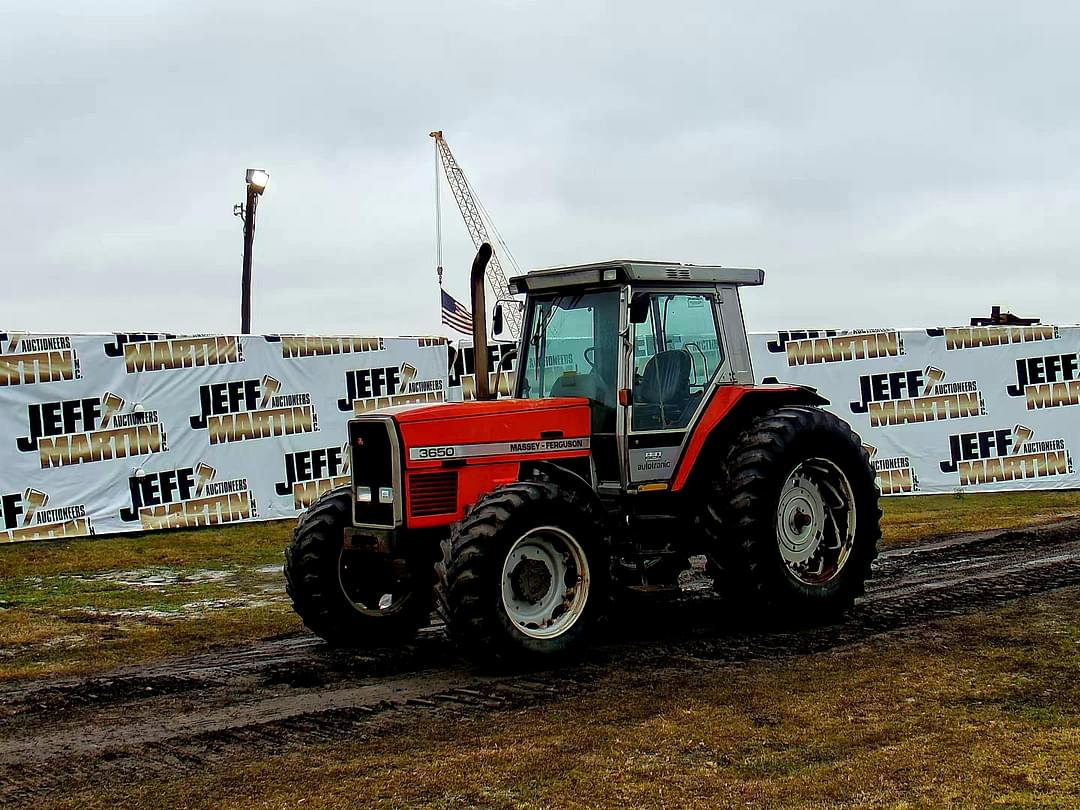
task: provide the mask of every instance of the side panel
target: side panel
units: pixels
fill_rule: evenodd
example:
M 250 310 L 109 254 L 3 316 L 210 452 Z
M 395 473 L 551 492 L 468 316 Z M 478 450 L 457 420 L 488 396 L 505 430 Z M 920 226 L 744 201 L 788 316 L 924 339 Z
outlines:
M 586 400 L 563 400 L 562 404 L 524 410 L 513 410 L 508 407 L 502 412 L 472 414 L 467 410 L 447 414 L 448 418 L 400 422 L 406 466 L 408 470 L 438 467 L 450 459 L 474 464 L 473 459 L 510 460 L 538 453 L 554 455 L 564 451 L 588 451 L 591 430 L 590 411 Z
M 450 418 L 401 422 L 399 426 L 403 437 L 405 469 L 404 496 L 406 525 L 410 528 L 426 528 L 447 525 L 463 517 L 465 509 L 483 494 L 498 486 L 518 480 L 522 462 L 531 461 L 588 458 L 591 452 L 591 419 L 589 407 L 585 400 L 549 401 L 544 406 L 518 410 L 508 404 L 504 410 L 484 408 L 482 413 L 460 410 Z
M 727 346 L 730 368 L 734 382 L 743 385 L 752 385 L 755 379 L 752 368 L 751 357 L 738 288 L 730 287 L 722 290 L 721 306 L 725 345 Z

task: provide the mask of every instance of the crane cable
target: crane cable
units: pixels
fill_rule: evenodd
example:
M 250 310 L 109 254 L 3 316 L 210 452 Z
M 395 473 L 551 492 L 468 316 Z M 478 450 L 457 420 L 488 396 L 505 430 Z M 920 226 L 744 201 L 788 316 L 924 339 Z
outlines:
M 481 198 L 476 197 L 467 178 L 464 181 L 469 184 L 470 192 L 473 194 L 481 214 L 493 232 L 501 250 L 502 255 L 508 259 L 514 270 L 517 274 L 521 273 L 520 267 L 483 203 Z M 501 295 L 509 294 L 509 290 L 500 292 Z

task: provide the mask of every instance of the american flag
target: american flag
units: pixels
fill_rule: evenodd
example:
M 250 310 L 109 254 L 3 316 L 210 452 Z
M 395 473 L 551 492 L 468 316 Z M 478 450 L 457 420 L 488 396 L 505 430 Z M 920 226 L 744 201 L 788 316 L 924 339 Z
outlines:
M 473 330 L 473 322 L 470 311 L 462 304 L 445 291 L 441 289 L 441 297 L 442 323 L 466 335 L 471 335 Z

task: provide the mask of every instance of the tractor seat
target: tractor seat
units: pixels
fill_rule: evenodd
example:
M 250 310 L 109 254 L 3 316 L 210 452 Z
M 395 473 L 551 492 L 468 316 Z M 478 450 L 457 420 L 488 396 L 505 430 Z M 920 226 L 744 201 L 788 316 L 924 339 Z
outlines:
M 685 349 L 660 351 L 647 362 L 634 397 L 634 429 L 663 429 L 680 423 L 690 401 L 690 379 L 693 359 Z

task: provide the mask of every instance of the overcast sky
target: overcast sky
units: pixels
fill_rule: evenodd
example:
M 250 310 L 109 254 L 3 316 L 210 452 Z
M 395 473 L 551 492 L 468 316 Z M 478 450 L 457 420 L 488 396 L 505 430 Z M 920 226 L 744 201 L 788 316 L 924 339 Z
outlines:
M 0 230 L 4 292 L 0 299 L 0 330 L 237 332 L 243 230 L 231 207 L 242 199 L 245 167 L 264 166 L 273 179 L 258 211 L 253 331 L 396 334 L 440 332 L 434 262 L 432 129 L 440 128 L 523 269 L 623 256 L 766 268 L 767 286 L 744 294 L 749 328 L 921 326 L 963 322 L 995 305 L 1060 323 L 1080 322 L 1080 8 L 1073 3 L 631 2 L 254 3 L 141 0 L 55 3 L 39 0 L 0 7 Z M 444 212 L 448 289 L 464 301 L 471 243 L 452 203 Z

